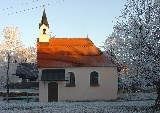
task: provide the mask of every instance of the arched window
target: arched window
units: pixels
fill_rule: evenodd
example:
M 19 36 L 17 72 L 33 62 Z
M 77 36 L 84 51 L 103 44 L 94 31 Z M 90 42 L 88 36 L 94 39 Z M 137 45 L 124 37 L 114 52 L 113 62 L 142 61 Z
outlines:
M 99 77 L 98 72 L 94 71 L 92 73 L 91 71 L 90 78 L 90 86 L 99 86 L 98 79 Z
M 74 87 L 75 85 L 75 76 L 73 72 L 68 72 L 68 74 L 66 76 L 67 80 L 66 85 L 68 87 Z

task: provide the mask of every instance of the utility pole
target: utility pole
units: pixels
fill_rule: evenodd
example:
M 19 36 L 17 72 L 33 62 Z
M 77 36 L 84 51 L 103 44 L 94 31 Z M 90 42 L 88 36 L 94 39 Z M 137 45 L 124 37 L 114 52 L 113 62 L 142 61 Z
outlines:
M 7 90 L 6 97 L 8 103 L 9 101 L 9 70 L 10 66 L 9 68 L 10 60 L 10 56 L 8 51 L 7 54 L 7 72 L 6 85 Z

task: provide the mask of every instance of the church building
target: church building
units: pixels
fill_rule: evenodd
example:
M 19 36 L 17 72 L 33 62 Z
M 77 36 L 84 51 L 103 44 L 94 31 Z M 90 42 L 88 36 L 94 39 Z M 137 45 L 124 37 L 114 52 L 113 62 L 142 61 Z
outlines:
M 113 62 L 105 55 L 103 53 L 100 49 L 96 47 L 92 41 L 87 37 L 76 38 L 72 37 L 65 38 L 61 37 L 51 37 L 49 33 L 49 25 L 46 14 L 44 10 L 41 22 L 40 21 L 39 28 L 40 33 L 37 42 L 37 63 L 39 71 L 39 102 L 66 101 L 86 101 L 107 100 L 116 99 L 117 97 L 118 83 L 117 68 Z

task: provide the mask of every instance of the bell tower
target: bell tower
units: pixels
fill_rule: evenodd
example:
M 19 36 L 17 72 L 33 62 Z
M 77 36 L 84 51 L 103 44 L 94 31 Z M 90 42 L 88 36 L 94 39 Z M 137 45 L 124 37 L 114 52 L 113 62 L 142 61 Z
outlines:
M 49 26 L 46 15 L 45 9 L 44 9 L 41 22 L 39 24 L 39 33 L 40 31 L 39 36 L 39 42 L 49 42 L 50 37 L 49 32 Z

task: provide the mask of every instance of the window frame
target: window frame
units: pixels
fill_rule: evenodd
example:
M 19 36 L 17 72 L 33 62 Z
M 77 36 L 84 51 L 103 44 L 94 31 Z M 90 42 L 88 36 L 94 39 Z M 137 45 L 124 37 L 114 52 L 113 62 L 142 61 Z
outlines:
M 65 75 L 68 75 L 66 76 L 67 80 L 66 83 L 66 87 L 75 87 L 76 85 L 75 80 L 75 76 L 74 72 L 69 72 Z
M 96 71 L 92 71 L 90 74 L 90 86 L 93 87 L 99 86 L 99 73 Z

